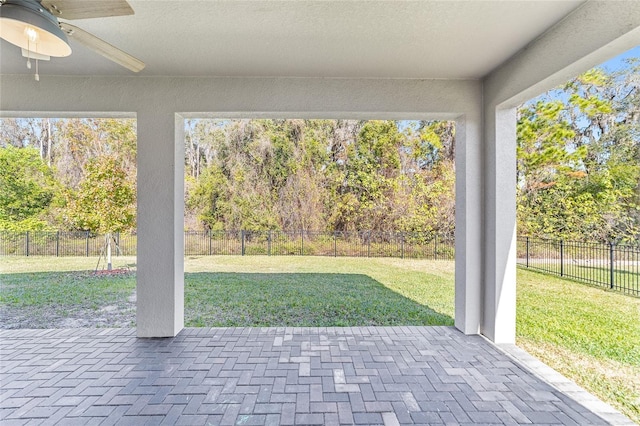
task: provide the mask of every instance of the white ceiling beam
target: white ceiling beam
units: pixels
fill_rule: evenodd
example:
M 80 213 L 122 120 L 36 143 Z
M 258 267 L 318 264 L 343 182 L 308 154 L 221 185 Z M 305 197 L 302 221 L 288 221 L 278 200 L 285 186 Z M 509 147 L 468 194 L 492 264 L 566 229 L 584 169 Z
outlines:
M 48 76 L 37 82 L 29 75 L 0 75 L 0 115 L 11 116 L 33 114 L 28 111 L 39 111 L 46 116 L 59 115 L 66 116 L 77 111 L 98 111 L 108 115 L 114 112 L 136 112 L 148 109 L 150 105 L 168 111 L 180 113 L 187 117 L 251 118 L 256 117 L 289 118 L 445 119 L 453 119 L 461 115 L 475 113 L 480 110 L 481 84 L 479 80 L 426 80 L 358 79 L 284 78 L 215 78 L 153 77 L 70 77 Z
M 485 105 L 501 105 L 505 107 L 513 107 L 575 77 L 577 75 L 640 44 L 640 1 L 635 0 L 619 1 L 592 1 L 587 2 L 574 11 L 484 78 Z

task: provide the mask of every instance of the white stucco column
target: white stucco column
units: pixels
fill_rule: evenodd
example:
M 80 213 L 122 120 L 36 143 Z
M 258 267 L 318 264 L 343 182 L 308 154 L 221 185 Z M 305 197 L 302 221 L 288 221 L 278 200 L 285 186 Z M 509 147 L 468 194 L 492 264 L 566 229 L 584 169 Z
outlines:
M 455 218 L 456 222 L 455 235 L 455 326 L 465 334 L 480 334 L 482 299 L 483 260 L 482 231 L 483 205 L 482 200 L 483 164 L 480 113 L 476 114 L 468 114 L 456 120 L 456 203 Z
M 137 337 L 167 337 L 174 336 L 184 327 L 184 270 L 183 261 L 184 245 L 184 155 L 183 138 L 184 126 L 182 118 L 171 112 L 159 111 L 154 110 L 154 105 L 150 105 L 148 110 L 138 112 L 137 119 L 138 141 L 137 227 L 138 231 L 137 256 Z
M 515 343 L 516 299 L 516 119 L 516 108 L 501 109 L 489 106 L 485 110 L 485 196 L 484 259 L 484 301 L 481 332 L 495 343 Z
M 592 0 L 586 2 L 499 67 L 490 72 L 483 80 L 485 171 L 484 195 L 485 199 L 484 250 L 484 267 L 482 333 L 496 343 L 513 343 L 515 339 L 515 320 L 516 300 L 515 296 L 516 222 L 515 204 L 516 176 L 516 106 L 570 79 L 596 65 L 640 44 L 640 2 L 634 0 L 613 2 Z

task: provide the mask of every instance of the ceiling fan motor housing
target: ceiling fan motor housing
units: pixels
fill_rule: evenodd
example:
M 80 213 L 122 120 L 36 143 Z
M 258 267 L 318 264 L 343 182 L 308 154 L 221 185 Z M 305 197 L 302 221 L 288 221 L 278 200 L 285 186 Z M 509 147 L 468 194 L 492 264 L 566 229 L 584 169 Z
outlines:
M 57 57 L 62 57 L 70 55 L 71 51 L 66 34 L 61 30 L 57 19 L 36 0 L 5 0 L 0 7 L 0 37 L 15 45 L 38 54 Z M 37 40 L 30 39 L 25 32 L 28 28 L 37 33 Z

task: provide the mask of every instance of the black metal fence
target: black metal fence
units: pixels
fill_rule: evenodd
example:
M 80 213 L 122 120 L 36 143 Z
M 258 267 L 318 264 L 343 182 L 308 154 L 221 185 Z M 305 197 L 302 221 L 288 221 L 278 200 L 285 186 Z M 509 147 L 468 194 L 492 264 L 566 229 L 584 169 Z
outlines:
M 106 245 L 105 235 L 93 234 L 87 231 L 68 232 L 58 231 L 35 231 L 19 232 L 0 230 L 0 256 L 72 256 L 99 256 L 103 251 Z M 117 246 L 112 249 L 113 255 L 136 255 L 136 235 L 129 233 L 116 233 L 112 235 Z
M 454 239 L 426 233 L 404 233 L 364 231 L 352 232 L 272 231 L 210 231 L 204 232 L 186 231 L 184 239 L 185 256 L 206 255 L 298 255 L 348 257 L 389 257 L 446 260 L 454 260 Z M 105 237 L 87 232 L 57 232 L 35 231 L 24 232 L 0 231 L 0 256 L 99 256 L 105 246 Z M 113 255 L 136 255 L 137 235 L 129 233 L 116 233 L 114 236 L 119 250 L 113 250 Z
M 546 240 L 527 237 L 518 237 L 518 264 L 528 268 L 616 290 L 629 295 L 640 296 L 640 245 L 624 245 L 558 240 Z
M 425 233 L 374 232 L 370 231 L 346 232 L 273 231 L 208 231 L 204 232 L 186 231 L 184 240 L 185 256 L 210 255 L 265 255 L 272 256 L 295 255 L 348 257 L 388 257 L 445 260 L 454 260 L 454 239 Z M 517 264 L 539 271 L 605 287 L 636 296 L 640 296 L 640 246 L 539 239 L 518 236 Z M 32 231 L 26 232 L 0 231 L 0 256 L 100 256 L 105 248 L 105 236 L 84 232 L 66 232 Z M 114 255 L 136 255 L 137 234 L 133 233 L 115 233 L 114 238 L 117 248 L 112 251 Z
M 454 260 L 454 240 L 425 233 L 392 233 L 365 231 L 355 232 L 272 231 L 215 231 L 213 232 L 185 232 L 185 255 L 292 255 L 368 257 L 388 257 Z

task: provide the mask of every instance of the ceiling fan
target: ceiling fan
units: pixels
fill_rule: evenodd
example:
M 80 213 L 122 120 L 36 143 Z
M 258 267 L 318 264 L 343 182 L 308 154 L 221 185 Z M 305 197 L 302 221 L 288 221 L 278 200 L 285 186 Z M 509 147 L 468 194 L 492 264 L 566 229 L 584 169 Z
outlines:
M 69 20 L 133 15 L 134 11 L 126 0 L 0 0 L 0 38 L 22 48 L 22 55 L 27 58 L 27 67 L 31 69 L 31 59 L 36 60 L 36 80 L 39 80 L 37 68 L 38 60 L 48 60 L 52 57 L 65 57 L 71 54 L 67 36 L 73 39 L 108 59 L 134 72 L 139 72 L 146 66 L 143 62 L 90 33 L 59 19 Z

